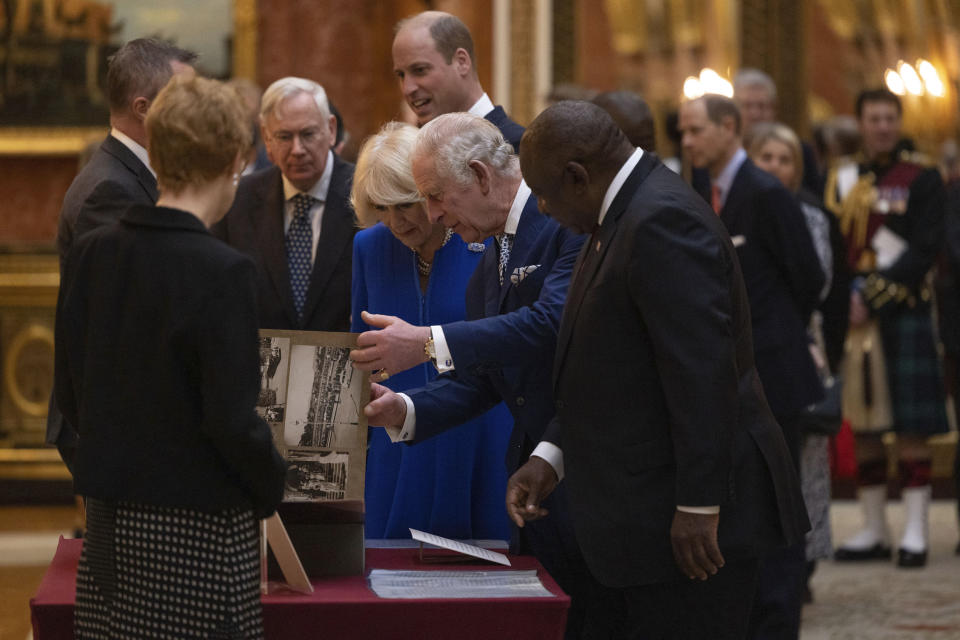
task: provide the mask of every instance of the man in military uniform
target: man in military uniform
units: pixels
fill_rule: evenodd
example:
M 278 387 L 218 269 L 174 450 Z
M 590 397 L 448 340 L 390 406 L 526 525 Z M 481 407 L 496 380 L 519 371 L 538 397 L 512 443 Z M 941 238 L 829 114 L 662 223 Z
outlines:
M 850 332 L 847 343 L 844 414 L 850 418 L 856 435 L 859 496 L 865 519 L 863 529 L 844 542 L 835 554 L 838 561 L 890 558 L 891 548 L 885 516 L 887 465 L 881 434 L 891 429 L 897 433 L 899 468 L 906 524 L 899 546 L 898 566 L 922 567 L 927 560 L 931 457 L 927 437 L 948 430 L 944 401 L 945 397 L 932 320 L 929 275 L 941 245 L 944 209 L 944 189 L 939 173 L 901 143 L 902 106 L 897 96 L 885 89 L 865 91 L 857 98 L 856 111 L 863 140 L 862 152 L 856 160 L 833 168 L 826 179 L 825 203 L 839 216 L 848 246 L 848 260 L 857 277 L 850 296 Z

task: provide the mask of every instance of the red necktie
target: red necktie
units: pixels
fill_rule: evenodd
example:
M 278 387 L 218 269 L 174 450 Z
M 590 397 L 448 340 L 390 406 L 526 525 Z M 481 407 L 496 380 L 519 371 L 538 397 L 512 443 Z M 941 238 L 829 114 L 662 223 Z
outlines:
M 711 185 L 711 204 L 714 211 L 718 216 L 721 211 L 722 207 L 721 196 L 720 188 L 716 185 Z

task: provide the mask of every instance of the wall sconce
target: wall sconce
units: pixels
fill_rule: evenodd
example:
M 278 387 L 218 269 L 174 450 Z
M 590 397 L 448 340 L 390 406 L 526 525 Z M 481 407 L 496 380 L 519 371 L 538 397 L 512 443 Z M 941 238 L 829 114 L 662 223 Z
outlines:
M 908 93 L 912 95 L 921 96 L 925 94 L 935 97 L 943 97 L 945 93 L 945 88 L 934 65 L 928 61 L 921 58 L 917 62 L 916 68 L 908 63 L 902 60 L 897 63 L 897 70 L 887 68 L 884 75 L 885 84 L 889 90 L 897 95 L 902 96 Z

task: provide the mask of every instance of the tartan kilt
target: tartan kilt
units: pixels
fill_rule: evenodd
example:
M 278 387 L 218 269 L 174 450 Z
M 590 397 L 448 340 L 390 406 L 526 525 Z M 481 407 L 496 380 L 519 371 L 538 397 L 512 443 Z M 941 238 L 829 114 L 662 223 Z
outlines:
M 905 308 L 880 319 L 880 328 L 886 360 L 889 389 L 893 412 L 894 432 L 924 435 L 930 435 L 947 432 L 949 428 L 946 414 L 945 393 L 940 360 L 937 352 L 930 305 L 920 305 L 913 309 Z

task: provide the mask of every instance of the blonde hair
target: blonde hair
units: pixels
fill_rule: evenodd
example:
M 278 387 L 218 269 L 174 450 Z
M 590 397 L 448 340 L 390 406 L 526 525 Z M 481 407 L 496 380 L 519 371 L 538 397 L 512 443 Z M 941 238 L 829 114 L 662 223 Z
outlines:
M 399 122 L 389 122 L 377 133 L 367 138 L 361 146 L 355 169 L 352 189 L 350 198 L 360 226 L 366 228 L 374 225 L 381 219 L 379 214 L 373 205 L 396 205 L 424 201 L 414 182 L 411 167 L 412 153 L 418 130 L 411 125 Z
M 252 135 L 242 99 L 236 90 L 218 81 L 199 77 L 183 78 L 176 75 L 151 104 L 145 120 L 150 162 L 162 190 L 180 191 L 187 186 L 200 186 L 232 171 L 237 157 L 249 149 Z
M 765 144 L 770 141 L 780 142 L 789 148 L 794 161 L 794 175 L 790 184 L 784 185 L 793 192 L 798 191 L 802 183 L 803 171 L 803 161 L 800 141 L 792 129 L 781 123 L 764 122 L 755 124 L 751 128 L 748 144 L 749 157 L 755 158 L 760 154 Z

